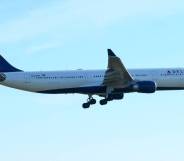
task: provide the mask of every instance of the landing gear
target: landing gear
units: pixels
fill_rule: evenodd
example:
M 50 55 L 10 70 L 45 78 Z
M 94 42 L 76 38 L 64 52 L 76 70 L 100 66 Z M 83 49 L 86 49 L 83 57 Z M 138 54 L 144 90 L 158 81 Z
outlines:
M 90 102 L 91 106 L 92 105 L 96 104 L 96 100 L 95 99 L 91 99 Z
M 108 101 L 107 99 L 102 99 L 104 100 L 100 100 L 100 105 L 105 105 L 109 102 Z
M 107 105 L 108 102 L 113 101 L 113 98 L 111 97 L 110 97 L 100 100 L 100 105 Z
M 89 96 L 88 100 L 87 98 L 87 103 L 85 103 L 81 106 L 85 109 L 90 107 L 90 105 L 92 105 L 96 104 L 96 100 L 91 96 Z
M 88 103 L 85 103 L 81 106 L 85 109 L 90 107 L 89 101 Z
M 100 100 L 99 104 L 100 102 L 100 106 L 101 104 L 103 106 L 108 104 L 108 102 L 115 100 L 119 100 L 123 99 L 124 95 L 123 93 L 116 93 L 118 94 L 114 93 L 110 93 L 112 94 L 107 94 L 106 97 L 104 95 L 100 95 L 98 96 L 105 97 L 104 99 Z M 96 99 L 93 98 L 92 95 L 89 95 L 89 96 L 86 103 L 85 103 L 81 106 L 85 109 L 89 108 L 90 106 L 96 104 L 97 100 L 96 102 Z
M 124 95 L 125 94 L 120 94 L 114 95 L 110 94 L 104 99 L 100 100 L 100 105 L 105 105 L 109 102 L 115 100 L 119 100 L 123 99 Z
M 109 87 L 108 87 L 106 91 L 106 98 L 101 100 L 100 101 L 100 105 L 108 105 L 106 104 L 110 101 L 113 101 L 113 96 L 111 94 L 113 90 L 113 88 Z

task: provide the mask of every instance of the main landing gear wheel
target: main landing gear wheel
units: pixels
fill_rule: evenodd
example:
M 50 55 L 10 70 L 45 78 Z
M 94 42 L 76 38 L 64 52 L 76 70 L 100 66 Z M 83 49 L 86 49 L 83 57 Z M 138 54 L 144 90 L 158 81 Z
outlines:
M 100 105 L 105 105 L 109 102 L 108 101 L 107 99 L 102 99 L 104 100 L 100 100 Z
M 96 104 L 96 100 L 91 96 L 90 95 L 88 99 L 86 104 L 85 102 L 82 106 L 84 109 L 89 108 L 91 104 L 92 105 Z
M 90 104 L 89 103 L 85 103 L 81 106 L 85 109 L 86 109 L 90 107 Z
M 96 100 L 95 99 L 91 99 L 89 103 L 92 105 L 96 104 Z

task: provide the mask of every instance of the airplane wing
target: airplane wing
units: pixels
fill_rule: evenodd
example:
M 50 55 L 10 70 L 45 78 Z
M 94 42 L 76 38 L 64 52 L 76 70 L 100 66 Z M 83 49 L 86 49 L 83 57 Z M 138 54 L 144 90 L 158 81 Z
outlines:
M 127 70 L 123 64 L 120 58 L 116 56 L 112 50 L 110 49 L 108 49 L 108 70 L 106 71 L 104 80 L 103 85 L 114 88 L 119 87 L 125 87 L 129 85 L 132 81 L 134 81 L 132 77 Z

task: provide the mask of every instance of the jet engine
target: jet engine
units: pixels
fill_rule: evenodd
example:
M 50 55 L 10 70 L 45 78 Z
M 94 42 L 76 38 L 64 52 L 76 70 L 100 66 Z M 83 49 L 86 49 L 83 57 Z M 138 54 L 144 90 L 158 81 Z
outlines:
M 138 81 L 140 82 L 136 82 L 135 85 L 134 83 L 132 87 L 135 92 L 142 93 L 155 93 L 157 88 L 157 86 L 155 82 L 151 81 Z

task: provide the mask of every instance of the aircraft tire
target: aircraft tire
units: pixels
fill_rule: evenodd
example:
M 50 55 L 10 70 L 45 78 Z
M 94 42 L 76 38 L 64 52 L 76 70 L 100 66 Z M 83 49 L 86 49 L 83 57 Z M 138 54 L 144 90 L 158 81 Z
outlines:
M 105 99 L 101 100 L 100 101 L 100 105 L 106 105 L 108 101 Z
M 96 100 L 95 99 L 91 99 L 90 102 L 91 106 L 92 105 L 96 104 Z
M 86 109 L 90 107 L 90 104 L 89 103 L 85 103 L 81 106 L 85 109 Z

